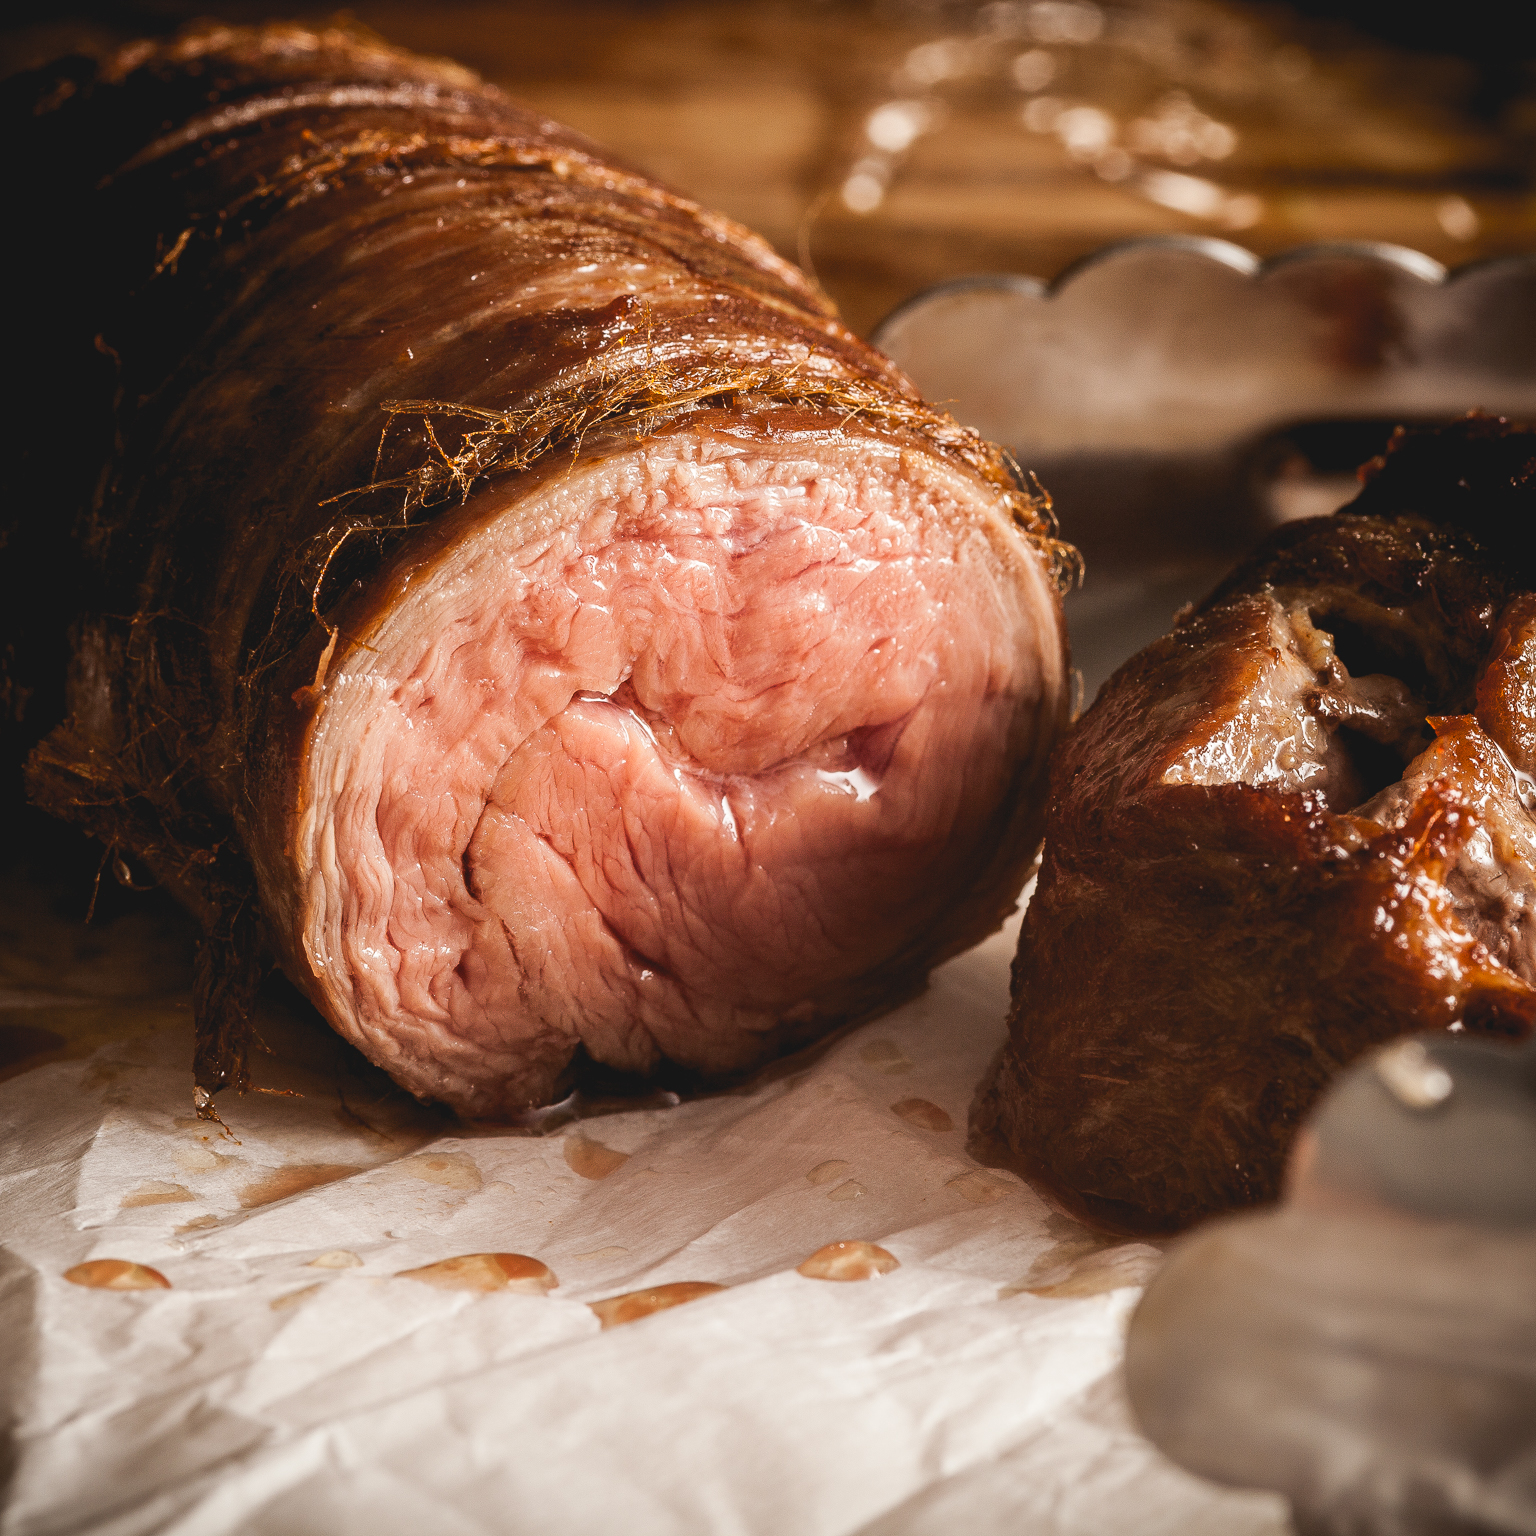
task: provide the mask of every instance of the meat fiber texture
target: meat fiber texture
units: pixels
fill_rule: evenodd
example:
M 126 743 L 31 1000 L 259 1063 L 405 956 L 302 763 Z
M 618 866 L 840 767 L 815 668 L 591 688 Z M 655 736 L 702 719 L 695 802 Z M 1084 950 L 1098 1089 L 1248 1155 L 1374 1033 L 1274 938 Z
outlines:
M 978 1095 L 971 1120 L 982 1156 L 1027 1173 L 1067 1209 L 1122 1232 L 1174 1230 L 1218 1211 L 1275 1199 L 1290 1140 L 1327 1081 L 1367 1048 L 1406 1031 L 1445 1028 L 1523 1036 L 1536 1013 L 1536 432 L 1476 416 L 1453 428 L 1398 435 L 1386 457 L 1367 467 L 1362 495 L 1337 515 L 1286 525 L 1173 630 L 1121 667 L 1065 740 L 1053 768 L 1044 859 L 1015 964 L 1009 1042 Z
M 1036 857 L 1046 757 L 1065 714 L 1067 666 L 1058 590 L 1076 557 L 1053 539 L 1048 500 L 1003 454 L 922 403 L 896 369 L 845 329 L 815 287 L 750 233 L 650 181 L 454 67 L 396 52 L 357 32 L 213 27 L 34 81 L 27 140 L 89 187 L 48 249 L 68 245 L 83 327 L 116 379 L 110 459 L 61 565 L 79 594 L 65 720 L 32 754 L 33 800 L 95 832 L 127 875 L 147 869 L 200 918 L 198 1098 L 245 1079 L 243 1044 L 253 990 L 273 958 L 339 1031 L 408 1088 L 472 1116 L 499 1117 L 561 1097 L 582 1062 L 647 1075 L 669 1063 L 697 1077 L 734 1073 L 917 990 L 933 965 L 996 929 Z

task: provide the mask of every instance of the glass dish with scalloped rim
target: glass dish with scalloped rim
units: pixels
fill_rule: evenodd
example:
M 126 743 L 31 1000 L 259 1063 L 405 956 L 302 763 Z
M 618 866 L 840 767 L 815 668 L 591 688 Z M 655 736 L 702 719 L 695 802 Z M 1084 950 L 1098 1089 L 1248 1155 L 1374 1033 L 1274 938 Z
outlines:
M 873 338 L 931 399 L 1012 452 L 1052 493 L 1064 532 L 1086 556 L 1087 580 L 1066 602 L 1074 656 L 1089 700 L 1117 665 L 1167 629 L 1175 608 L 1200 596 L 1271 527 L 1289 519 L 1332 512 L 1355 494 L 1355 467 L 1381 450 L 1395 424 L 1447 420 L 1475 408 L 1518 419 L 1536 419 L 1536 254 L 1501 258 L 1449 271 L 1427 256 L 1395 245 L 1348 243 L 1304 247 L 1264 261 L 1228 241 L 1171 236 L 1114 245 L 1073 266 L 1051 283 L 1005 274 L 963 278 L 920 293 L 885 319 Z

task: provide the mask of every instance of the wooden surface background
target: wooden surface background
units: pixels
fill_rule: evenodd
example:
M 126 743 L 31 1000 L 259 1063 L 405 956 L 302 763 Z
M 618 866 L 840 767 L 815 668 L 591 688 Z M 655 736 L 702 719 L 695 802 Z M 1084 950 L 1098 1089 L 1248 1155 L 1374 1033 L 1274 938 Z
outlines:
M 1536 75 L 1488 109 L 1473 66 L 1461 59 L 1400 51 L 1341 26 L 1305 21 L 1283 8 L 1199 0 L 1001 0 L 690 0 L 632 5 L 575 0 L 456 0 L 443 4 L 361 0 L 349 14 L 395 43 L 453 57 L 702 200 L 762 231 L 788 257 L 809 262 L 855 328 L 865 332 L 902 299 L 944 278 L 997 269 L 1050 278 L 1083 254 L 1117 239 L 1174 231 L 1228 237 L 1261 253 L 1344 237 L 1405 243 L 1450 265 L 1536 246 Z M 169 30 L 196 15 L 244 22 L 276 15 L 319 20 L 332 8 L 167 3 L 41 7 L 0 34 L 0 67 L 9 72 L 62 52 Z

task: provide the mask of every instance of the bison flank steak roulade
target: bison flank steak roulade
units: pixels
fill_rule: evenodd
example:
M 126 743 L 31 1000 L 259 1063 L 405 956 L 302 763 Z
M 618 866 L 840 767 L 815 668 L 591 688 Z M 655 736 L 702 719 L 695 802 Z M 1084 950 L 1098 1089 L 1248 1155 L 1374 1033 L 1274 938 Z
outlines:
M 1034 1177 L 1073 1213 L 1122 1232 L 1175 1230 L 1216 1211 L 1275 1198 L 1291 1137 L 1330 1077 L 1371 1046 L 1404 1032 L 1445 1027 L 1523 1035 L 1536 1014 L 1536 432 L 1476 416 L 1454 427 L 1398 435 L 1353 504 L 1333 516 L 1286 525 L 1168 634 L 1123 665 L 1065 739 L 1053 767 L 1043 862 L 1014 967 L 1010 1039 L 972 1109 L 977 1151 Z
M 847 331 L 815 287 L 750 233 L 652 182 L 454 67 L 397 52 L 356 31 L 209 28 L 32 77 L 12 117 L 47 206 L 31 256 L 46 318 L 31 506 L 9 531 L 32 573 L 12 588 L 12 672 L 46 702 L 59 614 L 72 615 L 66 716 L 32 752 L 31 797 L 155 874 L 202 923 L 196 994 L 199 1100 L 244 1077 L 243 1036 L 254 986 L 274 959 L 343 1035 L 415 1093 L 492 1117 L 559 1096 L 575 1054 L 643 1074 L 666 1059 L 706 1075 L 737 1071 L 912 990 L 934 964 L 992 930 L 1010 908 L 1036 854 L 1044 763 L 1065 713 L 1066 662 L 1058 589 L 1075 556 L 1053 539 L 1048 502 L 999 452 L 922 403 L 896 369 Z M 94 488 L 66 543 L 44 511 L 65 485 Z

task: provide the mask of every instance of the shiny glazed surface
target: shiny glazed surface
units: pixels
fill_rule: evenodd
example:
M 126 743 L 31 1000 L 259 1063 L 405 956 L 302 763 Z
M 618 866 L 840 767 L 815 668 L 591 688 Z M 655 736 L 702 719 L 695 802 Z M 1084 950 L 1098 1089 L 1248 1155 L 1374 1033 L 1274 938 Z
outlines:
M 974 1105 L 973 1129 L 991 1154 L 1042 1181 L 1066 1207 L 1108 1226 L 1139 1232 L 1179 1228 L 1219 1210 L 1274 1199 L 1288 1145 L 1316 1096 L 1339 1069 L 1370 1046 L 1407 1031 L 1450 1026 L 1520 1036 L 1536 1015 L 1536 826 L 1530 811 L 1536 652 L 1528 526 L 1536 501 L 1533 437 L 1486 420 L 1399 440 L 1350 509 L 1283 528 L 1168 635 L 1122 666 L 1068 736 L 1054 764 L 1044 861 L 1015 962 L 1010 1040 Z

